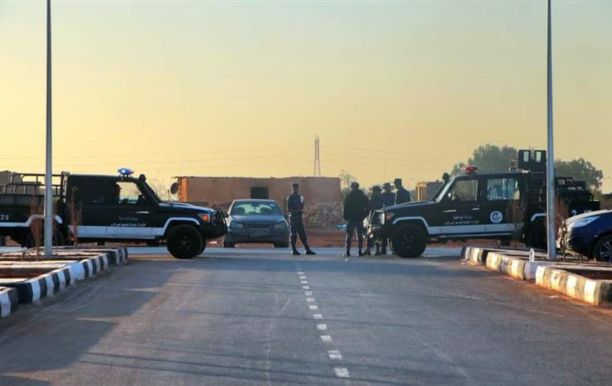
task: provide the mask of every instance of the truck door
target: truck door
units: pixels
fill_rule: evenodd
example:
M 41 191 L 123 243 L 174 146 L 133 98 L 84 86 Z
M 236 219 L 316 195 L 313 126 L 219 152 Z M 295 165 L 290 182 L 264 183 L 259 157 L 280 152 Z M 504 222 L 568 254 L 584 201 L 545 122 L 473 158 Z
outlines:
M 109 183 L 109 179 L 71 176 L 67 187 L 66 208 L 66 215 L 64 221 L 68 222 L 72 231 L 75 225 L 77 226 L 77 238 L 105 239 L 109 237 L 108 230 L 108 226 L 112 219 L 111 214 L 108 210 L 108 205 L 112 197 L 112 187 Z
M 516 176 L 492 176 L 486 178 L 484 182 L 485 188 L 485 196 L 481 208 L 486 226 L 486 232 L 490 234 L 511 235 L 520 231 L 522 225 L 524 209 L 521 202 L 521 190 L 519 185 L 520 181 Z
M 108 230 L 111 237 L 118 239 L 150 239 L 154 238 L 155 226 L 154 222 L 155 210 L 154 204 L 150 200 L 140 189 L 136 182 L 129 180 L 124 181 L 120 180 L 115 182 L 116 198 L 109 210 L 112 214 L 112 219 Z
M 480 183 L 478 175 L 468 178 L 461 178 L 455 179 L 443 198 L 439 208 L 440 212 L 440 235 L 475 235 L 484 233 L 485 229 L 485 224 L 481 221 L 480 194 Z

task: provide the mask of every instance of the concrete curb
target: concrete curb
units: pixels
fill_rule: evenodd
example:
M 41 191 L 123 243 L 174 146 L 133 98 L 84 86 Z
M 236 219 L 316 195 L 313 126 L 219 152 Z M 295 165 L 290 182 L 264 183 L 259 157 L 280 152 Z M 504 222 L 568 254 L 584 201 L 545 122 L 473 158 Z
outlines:
M 71 247 L 56 247 L 56 251 L 61 258 L 62 255 L 67 256 L 83 256 L 84 253 L 85 256 L 98 253 L 99 254 L 106 254 L 110 265 L 119 265 L 127 263 L 128 259 L 128 252 L 126 247 L 112 248 L 87 248 L 72 250 Z
M 486 257 L 489 251 L 489 249 L 467 245 L 462 248 L 461 255 L 464 261 L 475 264 L 486 264 Z
M 612 281 L 608 280 L 595 280 L 564 270 L 563 267 L 555 266 L 550 267 L 542 266 L 537 269 L 536 278 L 536 284 L 542 287 L 556 291 L 564 294 L 575 299 L 583 301 L 592 305 L 601 306 L 612 307 Z
M 9 300 L 14 298 L 15 303 L 32 303 L 53 295 L 67 287 L 75 285 L 79 281 L 94 277 L 101 272 L 108 269 L 112 265 L 118 265 L 127 263 L 127 248 L 87 250 L 72 251 L 63 248 L 58 251 L 57 260 L 43 260 L 31 263 L 44 265 L 58 263 L 66 265 L 46 273 L 27 280 L 19 281 L 8 279 L 4 280 L 0 279 L 0 286 L 8 287 L 4 298 L 0 296 L 0 303 L 8 296 L 12 296 Z M 7 306 L 2 303 L 2 313 Z M 97 255 L 91 256 L 92 253 L 98 253 Z
M 5 318 L 8 316 L 18 308 L 19 299 L 18 298 L 18 293 L 16 289 L 4 287 L 0 287 L 0 318 Z
M 552 264 L 551 262 L 543 261 L 539 260 L 531 261 L 508 255 L 497 252 L 489 252 L 486 258 L 486 267 L 492 270 L 500 272 L 520 280 L 528 280 L 532 281 L 535 280 L 537 269 L 542 266 L 548 266 Z
M 27 280 L 19 282 L 0 282 L 4 286 L 13 288 L 17 291 L 19 303 L 30 303 L 38 301 L 43 298 L 51 296 L 65 288 L 66 286 L 73 285 L 75 281 L 74 268 L 72 264 L 66 266 Z

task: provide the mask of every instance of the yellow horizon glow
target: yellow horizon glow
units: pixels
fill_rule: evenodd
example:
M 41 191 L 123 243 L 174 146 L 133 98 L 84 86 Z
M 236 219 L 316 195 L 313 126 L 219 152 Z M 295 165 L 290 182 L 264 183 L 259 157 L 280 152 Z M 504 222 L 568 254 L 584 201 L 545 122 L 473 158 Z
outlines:
M 477 146 L 487 143 L 525 148 L 546 148 L 545 2 L 299 2 L 87 2 L 55 1 L 53 10 L 54 90 L 54 171 L 113 173 L 125 165 L 166 186 L 173 175 L 280 177 L 312 174 L 314 136 L 321 136 L 322 174 L 335 177 L 344 169 L 367 185 L 402 176 L 411 189 L 416 181 L 437 179 L 457 161 L 465 161 Z M 612 54 L 607 37 L 612 35 L 612 2 L 555 2 L 553 18 L 556 156 L 563 159 L 587 158 L 607 176 L 612 174 L 609 145 L 612 141 L 612 102 L 607 93 L 612 87 Z M 0 170 L 44 171 L 45 75 L 45 2 L 0 2 L 0 121 L 5 143 Z M 612 179 L 604 179 L 604 191 L 612 191 Z

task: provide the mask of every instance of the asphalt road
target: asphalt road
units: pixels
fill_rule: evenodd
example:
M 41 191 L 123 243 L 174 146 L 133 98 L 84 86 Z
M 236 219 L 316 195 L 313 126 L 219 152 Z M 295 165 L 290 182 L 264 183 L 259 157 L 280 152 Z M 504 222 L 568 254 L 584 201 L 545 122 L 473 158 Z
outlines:
M 482 269 L 463 265 L 457 260 L 458 249 L 429 249 L 426 258 L 411 260 L 392 258 L 340 258 L 341 249 L 326 249 L 318 256 L 293 258 L 284 251 L 269 249 L 209 249 L 206 257 L 185 261 L 168 258 L 162 248 L 133 250 L 130 264 L 110 271 L 35 306 L 24 307 L 0 323 L 0 385 L 276 385 L 299 384 L 336 385 L 464 385 L 542 385 L 611 384 L 612 313 L 560 299 L 556 294 Z

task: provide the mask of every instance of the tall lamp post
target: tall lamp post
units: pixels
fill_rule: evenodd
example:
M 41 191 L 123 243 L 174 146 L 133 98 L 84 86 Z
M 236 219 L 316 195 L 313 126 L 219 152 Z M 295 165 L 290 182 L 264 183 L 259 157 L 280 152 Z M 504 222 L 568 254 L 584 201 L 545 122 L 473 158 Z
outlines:
M 556 246 L 555 223 L 556 216 L 555 203 L 556 199 L 555 194 L 554 157 L 553 117 L 553 104 L 552 81 L 552 50 L 551 27 L 551 0 L 548 0 L 547 52 L 547 124 L 548 128 L 547 133 L 547 199 L 547 239 L 548 259 L 552 260 L 556 259 Z
M 44 254 L 48 256 L 52 255 L 53 227 L 53 202 L 52 179 L 52 78 L 51 33 L 51 0 L 47 0 L 47 69 L 47 81 L 46 85 L 47 89 L 46 100 L 46 160 L 45 183 L 44 210 Z

